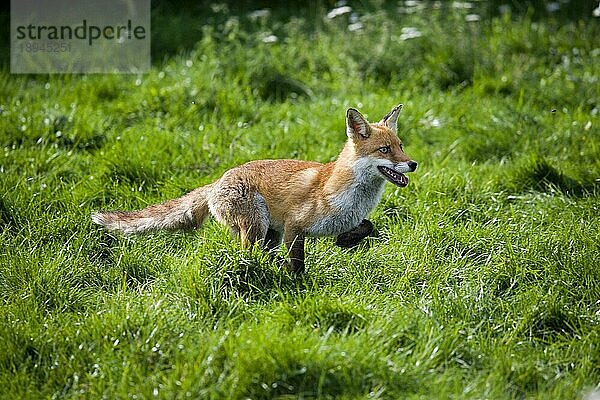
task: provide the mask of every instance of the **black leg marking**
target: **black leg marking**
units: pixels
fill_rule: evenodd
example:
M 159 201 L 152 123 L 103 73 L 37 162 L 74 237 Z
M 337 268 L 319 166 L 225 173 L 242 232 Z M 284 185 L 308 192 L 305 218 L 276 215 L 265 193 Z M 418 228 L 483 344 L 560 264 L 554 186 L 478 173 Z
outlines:
M 268 229 L 265 238 L 264 243 L 264 247 L 266 251 L 272 251 L 276 249 L 281 243 L 282 239 L 282 233 L 272 229 Z
M 345 248 L 350 248 L 358 245 L 360 241 L 368 236 L 373 232 L 374 228 L 372 223 L 368 220 L 364 219 L 357 227 L 347 232 L 341 234 L 337 236 L 335 244 L 340 247 Z
M 305 272 L 305 264 L 304 260 L 305 256 L 304 247 L 304 237 L 305 236 L 301 235 L 296 236 L 291 245 L 291 248 L 288 247 L 289 251 L 290 262 L 289 269 L 292 272 L 299 274 Z

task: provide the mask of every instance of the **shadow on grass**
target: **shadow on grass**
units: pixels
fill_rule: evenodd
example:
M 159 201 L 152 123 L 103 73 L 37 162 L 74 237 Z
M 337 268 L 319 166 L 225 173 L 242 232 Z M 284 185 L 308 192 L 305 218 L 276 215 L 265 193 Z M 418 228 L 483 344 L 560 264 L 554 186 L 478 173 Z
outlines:
M 17 211 L 15 207 L 9 199 L 0 196 L 0 232 L 9 231 L 14 233 L 17 231 L 20 224 L 20 219 Z
M 599 188 L 597 182 L 581 182 L 571 177 L 560 170 L 543 157 L 539 156 L 534 156 L 525 162 L 518 165 L 509 172 L 503 179 L 502 185 L 511 192 L 522 193 L 533 190 L 544 193 L 560 192 L 566 195 L 581 197 L 592 193 Z
M 574 306 L 557 298 L 545 300 L 534 306 L 533 310 L 528 313 L 521 325 L 516 331 L 530 339 L 545 341 L 553 340 L 558 336 L 575 337 L 580 333 L 578 328 L 581 324 L 579 313 L 576 306 Z
M 334 333 L 346 335 L 356 333 L 364 329 L 368 324 L 368 311 L 362 307 L 349 301 L 345 303 L 338 299 L 333 299 L 321 296 L 321 297 L 298 298 L 295 302 L 284 304 L 282 312 L 284 316 L 278 317 L 288 319 L 288 325 L 291 330 L 299 325 L 304 326 L 309 326 L 314 330 L 323 334 Z
M 267 301 L 273 298 L 277 292 L 293 290 L 298 288 L 298 277 L 285 271 L 279 263 L 270 263 L 261 257 L 254 257 L 249 259 L 246 258 L 240 259 L 239 264 L 231 266 L 225 270 L 220 278 L 222 290 L 230 294 L 234 294 L 250 301 Z
M 289 99 L 308 98 L 314 97 L 311 89 L 302 82 L 274 70 L 267 69 L 256 73 L 251 80 L 256 90 L 261 98 L 273 102 L 281 102 Z
M 159 237 L 154 241 L 150 238 L 137 237 L 132 239 L 122 235 L 109 232 L 98 226 L 93 232 L 94 239 L 86 241 L 84 244 L 87 260 L 91 265 L 87 268 L 79 279 L 83 286 L 110 293 L 126 288 L 133 291 L 144 291 L 155 282 L 165 277 L 170 270 L 165 261 L 166 256 L 170 255 L 169 250 L 176 253 L 177 249 L 170 249 L 169 245 L 175 240 L 169 242 L 162 239 L 160 234 L 154 234 Z
M 103 178 L 109 182 L 119 184 L 125 184 L 137 187 L 138 191 L 145 191 L 153 189 L 157 187 L 162 178 L 165 173 L 160 171 L 154 166 L 149 163 L 143 164 L 137 161 L 133 161 L 129 159 L 123 159 L 117 161 L 107 160 L 108 170 Z

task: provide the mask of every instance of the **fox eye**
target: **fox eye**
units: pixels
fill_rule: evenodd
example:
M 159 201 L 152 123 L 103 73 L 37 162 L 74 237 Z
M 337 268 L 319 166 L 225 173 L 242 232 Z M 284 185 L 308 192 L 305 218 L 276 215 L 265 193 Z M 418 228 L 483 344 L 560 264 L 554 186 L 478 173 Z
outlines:
M 389 152 L 390 150 L 390 146 L 383 146 L 378 149 L 381 153 L 385 154 Z

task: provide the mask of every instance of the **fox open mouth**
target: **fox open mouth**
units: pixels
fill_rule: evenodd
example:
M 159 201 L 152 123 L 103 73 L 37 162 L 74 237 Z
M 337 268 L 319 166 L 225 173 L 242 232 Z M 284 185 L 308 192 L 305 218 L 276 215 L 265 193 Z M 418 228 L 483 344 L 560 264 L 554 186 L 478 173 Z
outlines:
M 396 185 L 400 187 L 404 187 L 408 185 L 409 180 L 407 176 L 399 172 L 387 167 L 383 166 L 378 166 L 378 168 L 381 173 L 387 180 Z

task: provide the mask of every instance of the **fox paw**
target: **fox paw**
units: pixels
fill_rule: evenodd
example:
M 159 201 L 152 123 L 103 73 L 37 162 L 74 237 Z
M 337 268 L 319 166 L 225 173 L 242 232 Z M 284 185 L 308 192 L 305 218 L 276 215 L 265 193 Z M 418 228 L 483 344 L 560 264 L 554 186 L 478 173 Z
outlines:
M 373 224 L 368 220 L 364 219 L 358 226 L 347 232 L 341 234 L 337 236 L 335 243 L 338 246 L 344 248 L 349 248 L 357 246 L 361 241 L 372 233 L 374 229 Z
M 305 267 L 304 262 L 294 261 L 289 261 L 285 260 L 283 264 L 285 270 L 289 272 L 290 273 L 297 274 L 301 274 L 305 272 Z

